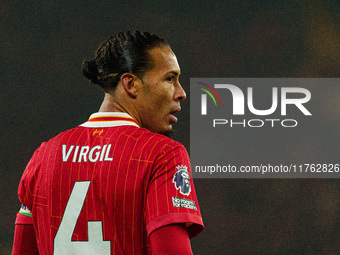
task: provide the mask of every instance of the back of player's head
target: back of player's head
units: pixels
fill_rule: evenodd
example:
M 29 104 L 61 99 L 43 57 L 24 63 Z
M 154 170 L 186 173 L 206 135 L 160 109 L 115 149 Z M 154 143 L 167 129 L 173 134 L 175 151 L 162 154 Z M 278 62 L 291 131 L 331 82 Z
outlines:
M 135 31 L 126 31 L 109 38 L 104 42 L 101 45 L 96 51 L 94 60 L 84 60 L 82 64 L 82 72 L 85 77 L 89 79 L 92 83 L 97 84 L 102 87 L 104 91 L 108 92 L 115 89 L 123 73 L 131 73 L 141 78 L 145 73 L 153 67 L 148 51 L 156 47 L 160 47 L 168 45 L 166 41 L 156 35 L 147 32 Z

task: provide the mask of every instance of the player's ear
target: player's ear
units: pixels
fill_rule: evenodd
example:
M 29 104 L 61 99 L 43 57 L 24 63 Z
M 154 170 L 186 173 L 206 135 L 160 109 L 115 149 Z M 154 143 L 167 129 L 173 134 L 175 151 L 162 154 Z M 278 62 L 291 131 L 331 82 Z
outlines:
M 121 79 L 120 80 L 123 87 L 127 94 L 135 98 L 137 95 L 139 88 L 140 85 L 141 87 L 141 82 L 139 78 L 133 74 L 129 73 L 124 73 L 121 77 Z

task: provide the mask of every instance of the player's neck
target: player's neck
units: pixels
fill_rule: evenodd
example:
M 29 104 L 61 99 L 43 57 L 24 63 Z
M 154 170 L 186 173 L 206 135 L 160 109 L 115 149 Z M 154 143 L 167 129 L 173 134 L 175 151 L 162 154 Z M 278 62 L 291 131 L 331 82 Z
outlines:
M 103 101 L 100 107 L 99 112 L 125 112 L 122 106 L 116 102 L 116 101 L 112 95 L 108 93 L 105 93 L 105 96 Z
M 108 93 L 105 93 L 105 96 L 103 101 L 99 110 L 99 112 L 124 112 L 128 114 L 137 122 L 140 127 L 142 127 L 141 121 L 138 117 L 138 113 L 133 106 L 129 101 L 128 99 L 124 100 L 117 100 L 115 95 L 112 95 Z M 122 103 L 120 102 L 124 102 L 124 104 Z

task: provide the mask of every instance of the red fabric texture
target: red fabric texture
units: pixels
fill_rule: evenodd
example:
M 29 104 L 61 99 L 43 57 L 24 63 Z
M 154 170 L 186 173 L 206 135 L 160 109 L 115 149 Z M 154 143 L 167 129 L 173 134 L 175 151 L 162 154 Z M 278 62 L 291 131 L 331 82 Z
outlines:
M 12 255 L 37 255 L 39 254 L 33 224 L 16 224 L 15 229 L 14 241 L 13 244 Z M 29 218 L 31 217 L 23 216 Z
M 179 254 L 188 255 L 192 254 L 189 236 L 186 228 L 184 224 L 172 224 L 157 229 L 151 233 L 150 237 L 151 249 L 153 255 L 165 255 L 170 254 L 168 255 Z

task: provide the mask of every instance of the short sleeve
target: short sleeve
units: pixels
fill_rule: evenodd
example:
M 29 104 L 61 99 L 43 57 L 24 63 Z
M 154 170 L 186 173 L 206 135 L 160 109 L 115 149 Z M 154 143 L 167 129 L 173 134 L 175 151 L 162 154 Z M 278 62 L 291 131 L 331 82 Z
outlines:
M 187 227 L 188 233 L 190 238 L 194 237 L 203 230 L 203 223 L 193 181 L 190 162 L 187 151 L 181 144 L 177 143 L 174 145 L 165 144 L 160 154 L 154 165 L 152 175 L 149 182 L 145 204 L 145 213 L 146 227 L 148 235 L 158 228 L 171 224 L 178 223 L 185 223 Z
M 26 167 L 21 178 L 18 188 L 18 196 L 21 203 L 25 205 L 31 210 L 32 210 L 33 201 L 32 200 L 31 194 L 33 194 L 33 190 L 36 182 L 40 181 L 36 179 L 35 174 L 35 173 L 39 168 L 41 164 L 41 158 L 39 161 L 39 157 L 41 152 L 41 148 L 44 143 L 34 152 L 34 153 L 32 157 Z

